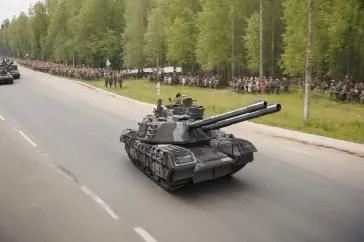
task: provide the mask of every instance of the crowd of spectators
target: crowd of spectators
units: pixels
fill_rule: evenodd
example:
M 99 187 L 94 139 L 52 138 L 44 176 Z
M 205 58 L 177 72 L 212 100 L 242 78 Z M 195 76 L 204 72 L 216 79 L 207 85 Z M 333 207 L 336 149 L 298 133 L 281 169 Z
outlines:
M 267 78 L 266 77 L 258 78 L 260 77 L 255 77 L 241 76 L 243 77 L 238 77 L 234 78 L 234 80 L 230 82 L 230 86 L 233 91 L 233 92 L 242 93 L 261 93 L 274 94 L 278 94 L 282 91 L 285 92 L 289 92 L 289 88 L 290 84 L 289 80 L 285 78 L 279 79 L 275 79 L 271 77 Z
M 94 68 L 82 66 L 76 66 L 36 60 L 16 60 L 20 64 L 35 70 L 48 73 L 55 75 L 84 80 L 105 80 L 105 86 L 112 86 L 113 83 L 116 88 L 117 82 L 122 88 L 122 80 L 128 79 L 130 80 L 142 78 L 147 78 L 151 81 L 155 81 L 159 78 L 163 84 L 168 85 L 194 86 L 204 88 L 224 88 L 226 85 L 218 74 L 211 72 L 200 72 L 193 74 L 187 74 L 175 72 L 169 73 L 145 73 L 141 72 L 135 73 L 130 73 L 119 70 L 112 70 L 105 68 Z M 338 81 L 327 79 L 323 80 L 319 79 L 314 79 L 311 85 L 311 89 L 329 96 L 331 100 L 361 103 L 364 103 L 364 83 L 350 80 L 346 77 L 344 80 Z M 289 92 L 292 81 L 285 78 L 280 79 L 269 77 L 256 77 L 240 76 L 227 83 L 233 92 L 240 93 L 255 93 L 278 94 L 282 92 Z M 299 83 L 303 86 L 303 82 Z
M 159 79 L 161 80 L 163 84 L 171 85 L 194 86 L 200 87 L 203 88 L 219 88 L 223 87 L 221 80 L 221 79 L 218 74 L 216 74 L 212 72 L 201 72 L 193 74 L 186 74 L 174 72 L 172 73 L 160 73 Z M 156 74 L 149 74 L 147 78 L 151 81 L 156 81 L 158 77 L 157 76 Z
M 364 104 L 364 83 L 362 82 L 351 80 L 347 77 L 342 80 L 338 81 L 334 80 L 322 80 L 316 79 L 312 82 L 311 89 L 323 94 L 329 94 L 331 100 L 348 102 L 359 103 Z

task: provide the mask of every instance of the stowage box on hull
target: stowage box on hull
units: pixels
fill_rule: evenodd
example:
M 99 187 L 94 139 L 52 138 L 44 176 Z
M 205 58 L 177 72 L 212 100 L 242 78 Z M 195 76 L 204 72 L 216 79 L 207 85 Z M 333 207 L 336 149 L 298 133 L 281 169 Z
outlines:
M 262 101 L 240 109 L 205 119 L 198 112 L 204 113 L 203 107 L 192 105 L 192 99 L 185 98 L 165 109 L 159 104 L 153 115 L 146 116 L 139 125 L 139 130 L 128 129 L 123 131 L 120 138 L 131 161 L 142 171 L 161 186 L 168 191 L 174 191 L 188 184 L 198 183 L 232 175 L 254 160 L 254 154 L 258 149 L 248 140 L 236 138 L 231 134 L 224 133 L 219 129 L 236 123 L 280 111 L 280 104 L 267 106 L 267 103 Z

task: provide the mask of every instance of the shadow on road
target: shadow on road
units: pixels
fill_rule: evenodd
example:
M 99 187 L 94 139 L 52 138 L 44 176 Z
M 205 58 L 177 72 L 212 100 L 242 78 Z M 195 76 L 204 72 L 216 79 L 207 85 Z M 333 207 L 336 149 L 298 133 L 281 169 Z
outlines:
M 228 196 L 229 197 L 233 196 L 237 194 L 241 195 L 243 193 L 254 188 L 246 181 L 232 176 L 228 177 L 219 179 L 191 185 L 184 188 L 174 193 L 174 196 L 187 201 L 194 201 L 197 199 L 202 199 L 216 198 L 217 194 L 220 197 Z

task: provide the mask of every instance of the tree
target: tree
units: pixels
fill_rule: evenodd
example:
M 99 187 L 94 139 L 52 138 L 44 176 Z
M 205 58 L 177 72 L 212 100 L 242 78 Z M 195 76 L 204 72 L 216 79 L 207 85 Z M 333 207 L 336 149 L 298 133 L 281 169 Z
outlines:
M 259 73 L 260 63 L 260 58 L 259 33 L 259 25 L 260 27 L 259 21 L 260 15 L 256 12 L 255 12 L 246 20 L 247 22 L 247 29 L 245 34 L 243 37 L 244 41 L 244 45 L 246 49 L 247 57 L 247 66 L 251 72 L 255 74 Z
M 263 0 L 260 0 L 260 42 L 259 40 L 260 46 L 260 53 L 259 64 L 260 62 L 259 69 L 259 73 L 260 77 L 262 77 L 264 72 L 264 37 L 263 33 L 264 33 L 263 13 L 264 6 L 263 5 Z
M 181 65 L 189 69 L 194 65 L 196 61 L 195 57 L 196 41 L 197 36 L 196 17 L 197 12 L 199 12 L 201 7 L 199 1 L 193 0 L 169 0 L 166 11 L 170 13 L 167 22 L 165 30 L 166 42 L 166 56 L 167 60 L 175 64 Z M 184 6 L 181 10 L 180 6 Z
M 30 41 L 32 56 L 36 57 L 37 58 L 42 59 L 46 58 L 46 52 L 45 45 L 47 33 L 48 23 L 47 9 L 45 4 L 42 2 L 38 1 L 34 6 L 34 7 L 30 9 L 29 16 L 30 14 L 30 20 L 28 24 L 29 31 L 30 37 Z
M 146 31 L 148 19 L 149 0 L 135 0 L 131 1 L 126 1 L 125 18 L 125 31 L 123 35 L 124 47 L 124 62 L 127 68 L 142 68 L 145 62 L 145 59 L 143 54 L 144 42 L 144 35 Z
M 282 59 L 282 68 L 285 74 L 296 75 L 303 76 L 305 68 L 305 55 L 307 36 L 305 33 L 307 33 L 307 14 L 307 7 L 305 1 L 299 0 L 286 0 L 282 3 L 283 11 L 283 20 L 286 26 L 286 29 L 283 35 L 284 51 L 281 57 Z
M 67 60 L 68 54 L 68 50 L 66 46 L 68 33 L 67 24 L 64 20 L 68 18 L 66 5 L 66 1 L 60 1 L 56 6 L 58 7 L 53 6 L 55 9 L 49 20 L 49 24 L 47 36 L 45 44 L 45 48 L 47 52 L 51 58 L 57 61 Z
M 305 85 L 304 106 L 304 119 L 306 122 L 309 118 L 310 113 L 309 112 L 309 106 L 310 108 L 309 101 L 309 92 L 311 84 L 312 74 L 312 25 L 313 5 L 313 0 L 308 0 L 308 18 L 307 39 L 307 44 L 306 65 L 306 72 Z
M 164 26 L 165 20 L 162 11 L 161 7 L 156 2 L 156 6 L 153 7 L 148 18 L 148 23 L 147 30 L 144 37 L 145 42 L 144 49 L 144 54 L 147 60 L 150 65 L 159 67 L 160 63 L 164 63 L 165 49 L 165 35 Z
M 84 4 L 81 9 L 75 27 L 75 42 L 78 48 L 78 56 L 88 64 L 100 67 L 105 65 L 105 62 L 107 58 L 111 59 L 112 67 L 120 67 L 122 63 L 122 44 L 121 33 L 124 28 L 124 23 L 123 19 L 124 15 L 124 9 L 123 0 L 112 0 L 108 1 L 100 0 L 88 0 L 87 4 Z M 102 38 L 110 38 L 112 41 L 106 43 L 113 43 L 117 46 L 112 46 L 112 49 L 117 51 L 111 53 L 99 45 L 106 42 Z M 117 41 L 114 41 L 116 37 Z
M 332 75 L 337 77 L 342 78 L 346 75 L 360 77 L 359 70 L 361 69 L 360 64 L 363 60 L 360 55 L 361 51 L 360 49 L 364 47 L 361 37 L 360 30 L 364 27 L 360 22 L 360 13 L 364 13 L 360 9 L 360 2 L 357 0 L 350 0 L 344 1 L 332 0 L 331 14 L 327 17 L 330 24 L 328 28 L 329 45 L 328 50 L 332 72 Z
M 203 68 L 210 69 L 216 69 L 225 70 L 228 68 L 230 57 L 230 43 L 231 45 L 230 36 L 230 20 L 225 16 L 229 16 L 230 7 L 224 0 L 212 0 L 202 2 L 203 10 L 198 15 L 197 25 L 199 33 L 197 39 L 196 55 L 197 61 L 201 64 Z

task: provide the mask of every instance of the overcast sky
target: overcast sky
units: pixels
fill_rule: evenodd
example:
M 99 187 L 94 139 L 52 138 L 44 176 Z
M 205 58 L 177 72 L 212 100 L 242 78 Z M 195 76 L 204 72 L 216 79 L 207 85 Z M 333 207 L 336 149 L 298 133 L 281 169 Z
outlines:
M 18 14 L 22 11 L 27 12 L 30 5 L 31 4 L 33 4 L 38 1 L 36 0 L 0 0 L 0 22 L 1 24 L 3 20 L 7 18 L 11 20 L 14 15 L 20 15 Z

